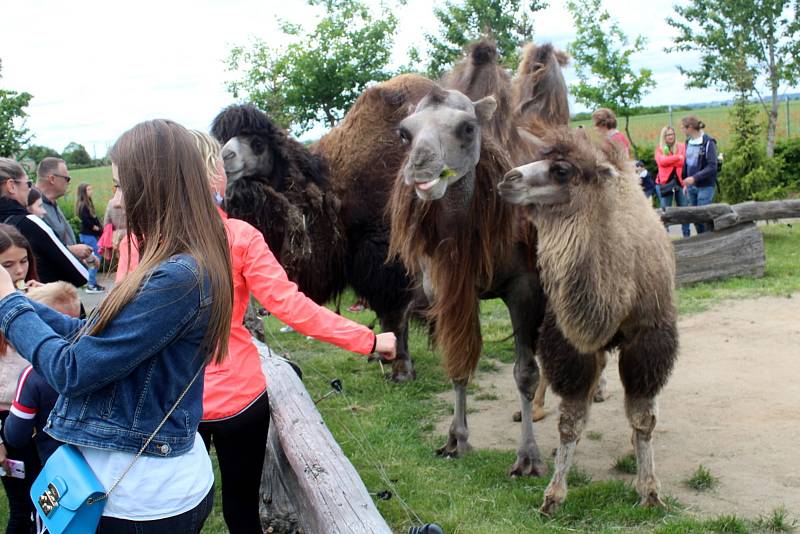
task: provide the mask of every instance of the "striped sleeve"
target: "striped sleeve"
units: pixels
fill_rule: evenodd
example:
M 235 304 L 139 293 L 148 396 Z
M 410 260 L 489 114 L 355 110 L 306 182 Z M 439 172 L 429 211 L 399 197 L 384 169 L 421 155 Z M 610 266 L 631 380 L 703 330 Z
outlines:
M 33 369 L 31 365 L 24 369 L 19 378 L 15 396 L 10 409 L 12 414 L 22 419 L 33 419 L 37 413 L 36 402 L 34 396 L 33 388 L 26 388 L 25 386 Z

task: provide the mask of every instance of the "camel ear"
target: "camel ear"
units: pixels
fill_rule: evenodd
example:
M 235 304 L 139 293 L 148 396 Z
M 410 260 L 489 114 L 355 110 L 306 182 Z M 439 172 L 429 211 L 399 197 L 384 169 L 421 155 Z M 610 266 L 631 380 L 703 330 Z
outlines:
M 489 95 L 473 103 L 475 108 L 475 113 L 480 122 L 484 123 L 489 121 L 497 108 L 497 102 L 494 96 Z

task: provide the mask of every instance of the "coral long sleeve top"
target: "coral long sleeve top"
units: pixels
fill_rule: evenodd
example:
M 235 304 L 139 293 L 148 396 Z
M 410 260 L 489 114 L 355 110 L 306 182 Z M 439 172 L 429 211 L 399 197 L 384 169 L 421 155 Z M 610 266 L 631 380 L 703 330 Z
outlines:
M 244 221 L 229 218 L 221 212 L 227 231 L 232 262 L 234 299 L 228 357 L 220 364 L 210 364 L 206 367 L 203 404 L 203 420 L 217 420 L 234 416 L 246 408 L 266 391 L 266 380 L 261 370 L 260 357 L 249 332 L 242 324 L 251 293 L 272 314 L 301 333 L 357 353 L 368 354 L 374 350 L 375 334 L 368 328 L 336 314 L 327 308 L 320 306 L 300 292 L 296 284 L 290 281 L 286 273 L 273 254 L 259 231 Z M 122 255 L 130 252 L 126 242 L 120 245 L 120 270 L 128 268 L 128 261 Z M 131 259 L 139 255 L 133 254 Z
M 686 148 L 685 143 L 675 142 L 673 153 L 669 154 L 664 154 L 662 146 L 657 146 L 655 150 L 655 160 L 658 166 L 658 173 L 656 183 L 663 186 L 668 180 L 674 168 L 681 187 L 684 187 L 683 178 L 683 169 L 686 156 Z

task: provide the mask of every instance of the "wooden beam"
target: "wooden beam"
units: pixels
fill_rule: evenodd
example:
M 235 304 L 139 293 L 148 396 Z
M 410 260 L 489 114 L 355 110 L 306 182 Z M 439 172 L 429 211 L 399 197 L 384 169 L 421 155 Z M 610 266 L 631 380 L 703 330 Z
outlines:
M 712 204 L 704 206 L 680 207 L 673 207 L 657 210 L 662 222 L 669 224 L 703 223 L 712 222 L 715 229 L 722 229 L 731 227 L 741 223 L 760 220 L 769 220 L 800 217 L 800 199 L 760 202 L 751 201 L 733 205 L 723 204 Z
M 327 428 L 313 401 L 294 370 L 284 359 L 270 355 L 267 346 L 254 340 L 262 359 L 262 369 L 268 381 L 271 414 L 270 433 L 263 477 L 280 477 L 280 486 L 262 477 L 263 503 L 267 514 L 274 514 L 261 521 L 273 527 L 273 532 L 281 532 L 275 528 L 284 523 L 291 532 L 296 532 L 297 524 L 306 533 L 392 533 L 390 529 L 376 508 L 372 498 L 359 476 Z
M 760 277 L 764 275 L 765 255 L 762 235 L 753 221 L 723 230 L 705 233 L 692 237 L 673 241 L 676 256 L 677 276 L 677 285 L 683 285 L 703 281 L 739 276 Z

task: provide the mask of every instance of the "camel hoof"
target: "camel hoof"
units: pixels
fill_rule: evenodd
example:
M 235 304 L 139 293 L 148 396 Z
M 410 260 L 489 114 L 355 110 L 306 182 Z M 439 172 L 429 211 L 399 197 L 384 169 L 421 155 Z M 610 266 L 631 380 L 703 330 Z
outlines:
M 410 382 L 416 379 L 416 373 L 412 363 L 408 360 L 403 360 L 397 361 L 397 359 L 394 363 L 392 368 L 391 381 L 400 384 Z
M 559 507 L 560 503 L 556 501 L 553 497 L 546 497 L 543 504 L 539 509 L 540 514 L 548 518 L 552 517 Z
M 596 403 L 601 403 L 605 401 L 607 397 L 605 392 L 600 390 L 597 390 L 594 395 L 592 400 Z
M 436 450 L 436 454 L 445 458 L 456 458 L 464 455 L 470 452 L 472 449 L 471 445 L 467 442 L 453 444 L 449 439 L 446 444 Z
M 538 458 L 532 458 L 531 455 L 518 454 L 517 459 L 508 472 L 508 476 L 514 478 L 522 476 L 540 477 L 545 476 L 548 472 L 548 466 Z
M 547 414 L 547 413 L 543 408 L 539 407 L 534 407 L 532 415 L 532 419 L 534 423 L 541 420 L 545 418 Z
M 512 416 L 513 423 L 514 422 L 521 422 L 521 411 L 515 411 Z
M 652 491 L 641 497 L 640 506 L 644 507 L 661 508 L 666 508 L 665 504 L 660 498 L 657 492 Z

